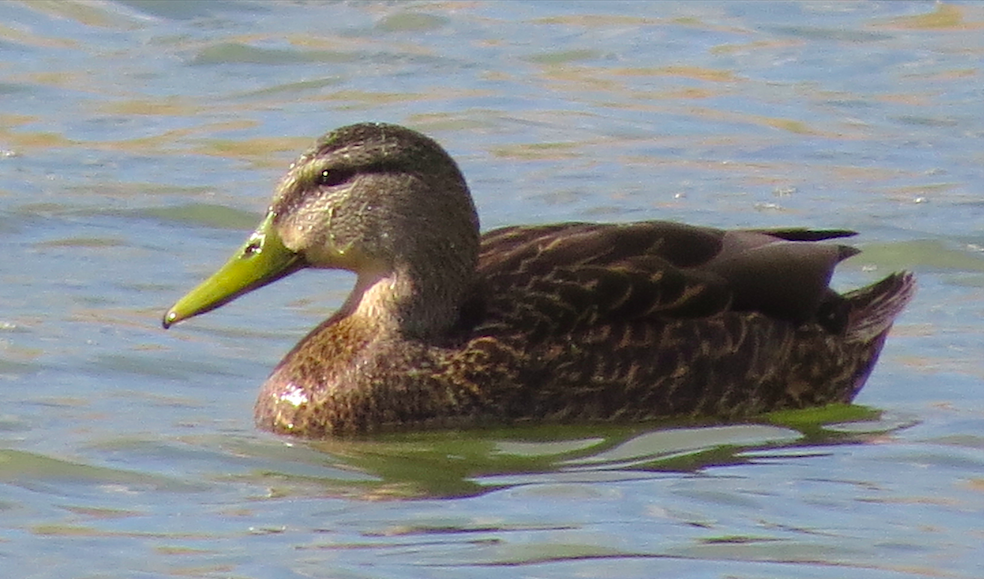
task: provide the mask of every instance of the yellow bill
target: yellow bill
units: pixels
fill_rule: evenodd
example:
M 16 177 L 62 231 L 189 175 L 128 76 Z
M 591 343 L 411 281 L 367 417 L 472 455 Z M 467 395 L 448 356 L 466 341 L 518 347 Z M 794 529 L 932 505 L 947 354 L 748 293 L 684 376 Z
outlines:
M 210 277 L 183 297 L 168 310 L 163 319 L 163 325 L 165 329 L 176 323 L 217 308 L 242 295 L 277 280 L 306 266 L 306 262 L 301 255 L 286 248 L 273 226 L 273 214 L 271 213 L 226 264 Z

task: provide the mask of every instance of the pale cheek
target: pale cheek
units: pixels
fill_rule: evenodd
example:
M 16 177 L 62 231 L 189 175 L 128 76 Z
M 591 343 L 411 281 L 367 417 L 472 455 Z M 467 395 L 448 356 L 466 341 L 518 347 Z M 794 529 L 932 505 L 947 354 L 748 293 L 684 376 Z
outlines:
M 318 222 L 323 217 L 318 211 L 310 207 L 304 207 L 297 210 L 280 224 L 278 230 L 285 246 L 293 251 L 305 253 L 324 244 L 323 235 L 326 228 Z

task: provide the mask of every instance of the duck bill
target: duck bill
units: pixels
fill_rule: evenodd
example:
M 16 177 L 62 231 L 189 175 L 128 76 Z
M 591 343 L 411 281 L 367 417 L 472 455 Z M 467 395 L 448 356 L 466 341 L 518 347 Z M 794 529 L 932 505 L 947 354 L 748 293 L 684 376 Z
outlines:
M 218 308 L 244 294 L 277 280 L 305 267 L 306 263 L 302 256 L 286 247 L 273 226 L 271 213 L 231 259 L 214 274 L 183 297 L 168 310 L 163 319 L 163 325 L 165 329 L 176 323 Z

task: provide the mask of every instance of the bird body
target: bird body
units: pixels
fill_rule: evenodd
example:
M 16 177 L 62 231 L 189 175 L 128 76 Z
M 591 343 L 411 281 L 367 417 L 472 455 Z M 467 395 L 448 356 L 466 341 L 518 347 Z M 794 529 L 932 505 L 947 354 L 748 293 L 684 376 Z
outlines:
M 344 268 L 358 273 L 354 290 L 339 310 L 288 352 L 265 383 L 256 404 L 256 423 L 272 431 L 313 438 L 394 430 L 525 422 L 638 421 L 679 415 L 734 419 L 768 411 L 852 401 L 873 368 L 892 323 L 914 294 L 914 278 L 905 271 L 841 296 L 828 287 L 835 265 L 858 250 L 826 240 L 854 235 L 849 231 L 795 229 L 730 231 L 656 221 L 621 224 L 572 223 L 501 228 L 479 236 L 477 215 L 461 171 L 435 141 L 395 124 L 360 124 L 332 131 L 295 162 L 281 182 L 264 222 L 222 269 L 180 301 L 165 316 L 164 327 L 213 308 L 303 267 Z

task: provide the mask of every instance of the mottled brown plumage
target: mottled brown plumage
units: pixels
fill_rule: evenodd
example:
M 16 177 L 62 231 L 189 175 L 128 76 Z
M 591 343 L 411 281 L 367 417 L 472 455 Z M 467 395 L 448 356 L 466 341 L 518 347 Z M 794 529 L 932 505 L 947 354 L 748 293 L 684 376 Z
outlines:
M 386 124 L 361 124 L 330 132 L 294 163 L 278 189 L 266 220 L 228 265 L 167 312 L 165 326 L 210 309 L 301 267 L 347 268 L 359 274 L 356 286 L 346 303 L 287 354 L 264 385 L 256 405 L 256 422 L 266 429 L 310 438 L 404 429 L 534 421 L 628 421 L 673 416 L 703 416 L 730 419 L 768 411 L 851 401 L 870 374 L 892 323 L 914 294 L 912 274 L 894 273 L 878 283 L 840 296 L 827 286 L 836 264 L 858 250 L 822 240 L 850 236 L 854 232 L 795 229 L 726 231 L 657 221 L 626 224 L 575 223 L 498 229 L 481 236 L 470 194 L 456 165 L 434 141 L 409 129 Z

